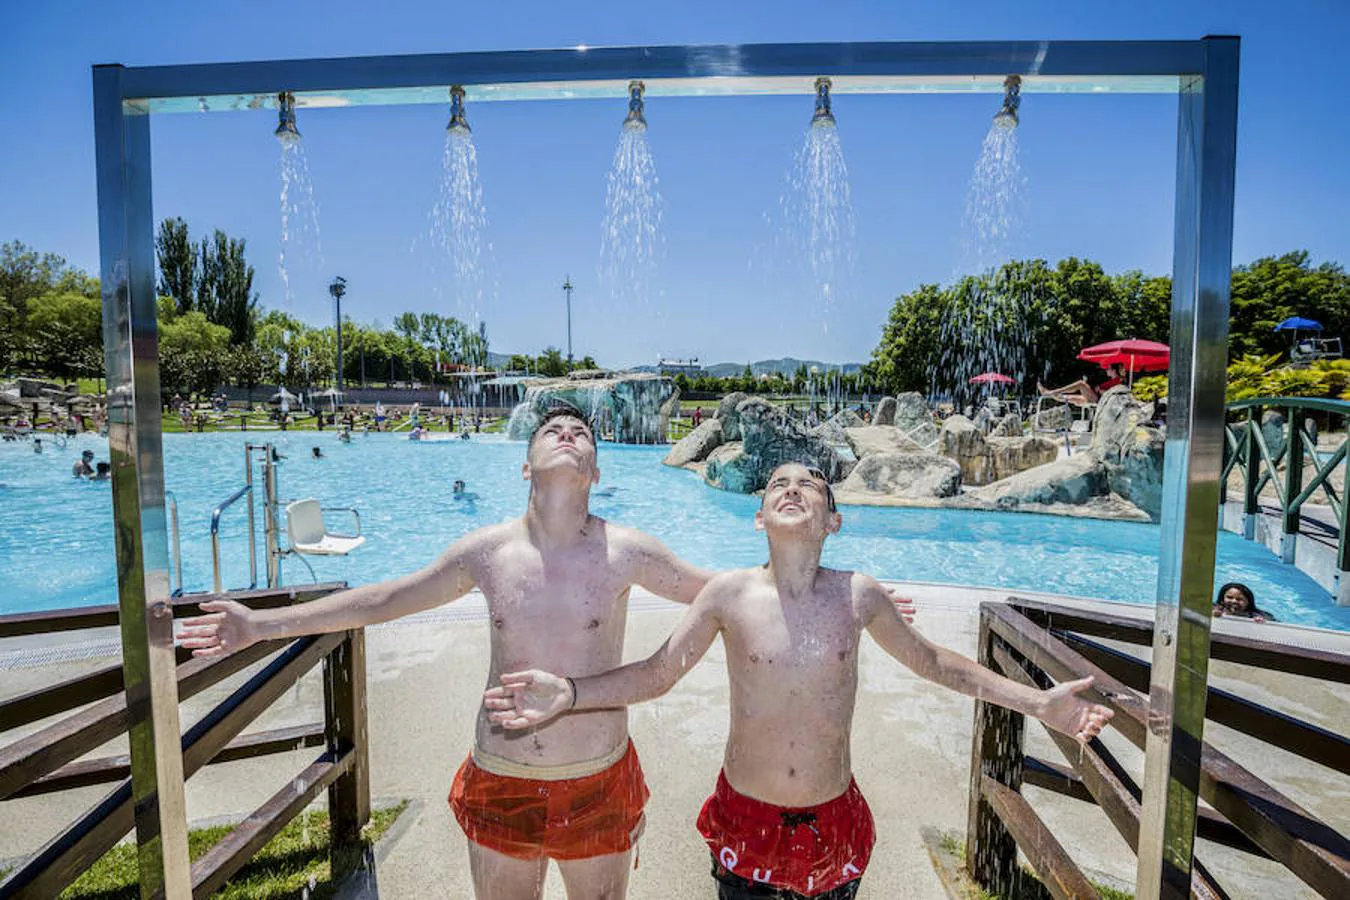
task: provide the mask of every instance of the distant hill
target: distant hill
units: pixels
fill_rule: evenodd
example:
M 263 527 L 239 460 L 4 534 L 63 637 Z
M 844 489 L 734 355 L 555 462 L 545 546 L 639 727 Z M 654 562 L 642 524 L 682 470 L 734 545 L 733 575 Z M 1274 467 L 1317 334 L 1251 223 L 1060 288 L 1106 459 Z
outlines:
M 813 365 L 823 371 L 842 370 L 845 374 L 860 371 L 862 363 L 828 363 L 816 360 L 802 360 L 789 357 L 779 359 L 763 360 L 749 364 L 753 375 L 779 373 L 790 377 L 804 364 L 809 371 Z M 744 372 L 745 363 L 726 362 L 706 366 L 705 370 L 710 375 L 717 377 L 739 376 Z

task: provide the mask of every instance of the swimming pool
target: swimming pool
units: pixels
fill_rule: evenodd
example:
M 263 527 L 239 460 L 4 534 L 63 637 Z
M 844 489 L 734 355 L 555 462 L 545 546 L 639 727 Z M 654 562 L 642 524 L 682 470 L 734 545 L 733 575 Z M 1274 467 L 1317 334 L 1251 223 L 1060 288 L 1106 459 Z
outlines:
M 272 440 L 283 455 L 279 478 L 282 501 L 313 496 L 327 506 L 354 506 L 361 511 L 367 543 L 347 558 L 308 557 L 318 578 L 361 584 L 407 573 L 428 563 L 449 543 L 475 527 L 521 514 L 529 490 L 520 473 L 525 444 L 485 435 L 468 442 L 445 438 L 415 443 L 398 434 L 358 435 L 346 446 L 332 432 L 165 435 L 166 484 L 179 500 L 185 590 L 211 588 L 210 511 L 243 483 L 243 442 Z M 825 564 L 859 569 L 887 579 L 991 586 L 1144 603 L 1153 599 L 1160 534 L 1156 525 L 976 511 L 844 507 L 844 529 L 826 543 Z M 38 456 L 28 443 L 0 443 L 0 613 L 117 602 L 109 485 L 73 479 L 69 469 L 83 448 L 107 459 L 107 442 L 87 434 Z M 692 473 L 659 465 L 667 448 L 603 445 L 600 452 L 602 479 L 591 502 L 594 513 L 653 533 L 682 555 L 706 567 L 724 568 L 761 563 L 766 555 L 764 538 L 752 528 L 757 498 L 711 490 Z M 1221 532 L 1217 579 L 1249 583 L 1261 604 L 1286 621 L 1350 631 L 1350 609 L 1338 608 L 1314 581 L 1255 543 Z M 247 586 L 245 506 L 241 501 L 222 517 L 222 570 L 226 588 Z M 309 571 L 289 557 L 282 564 L 286 584 L 309 583 Z M 452 481 L 463 478 L 478 499 L 466 503 L 452 499 Z M 311 459 L 311 447 L 320 445 L 326 458 Z

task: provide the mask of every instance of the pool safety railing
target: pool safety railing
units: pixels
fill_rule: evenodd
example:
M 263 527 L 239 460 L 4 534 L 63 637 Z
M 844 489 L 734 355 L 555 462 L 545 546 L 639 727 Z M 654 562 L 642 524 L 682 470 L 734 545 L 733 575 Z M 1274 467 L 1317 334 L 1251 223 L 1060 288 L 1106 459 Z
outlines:
M 1339 605 L 1350 605 L 1350 547 L 1346 547 L 1350 510 L 1345 494 L 1350 465 L 1345 438 L 1325 460 L 1318 449 L 1318 430 L 1313 414 L 1341 420 L 1340 429 L 1350 438 L 1350 402 L 1323 398 L 1293 397 L 1261 397 L 1229 403 L 1224 438 L 1224 461 L 1220 483 L 1220 511 L 1228 497 L 1229 476 L 1236 475 L 1242 490 L 1242 533 L 1248 540 L 1258 540 L 1263 513 L 1262 494 L 1268 487 L 1278 505 L 1280 557 L 1286 564 L 1299 564 L 1301 538 L 1315 528 L 1320 538 L 1335 536 L 1334 567 L 1327 585 Z M 1309 521 L 1302 510 L 1319 493 L 1331 513 L 1332 523 Z M 1330 477 L 1339 470 L 1342 488 L 1338 490 Z M 1263 421 L 1265 412 L 1278 412 L 1281 417 Z M 1313 573 L 1312 559 L 1299 566 Z
M 277 588 L 281 585 L 279 560 L 285 551 L 281 550 L 274 445 L 270 443 L 260 444 L 246 443 L 244 447 L 245 467 L 245 483 L 213 509 L 210 524 L 210 539 L 212 559 L 213 589 L 217 594 L 223 591 L 221 563 L 220 524 L 223 513 L 241 498 L 247 501 L 247 528 L 250 577 L 249 590 L 258 588 L 256 525 L 254 494 L 254 475 L 255 455 L 262 466 L 264 491 L 263 506 L 266 565 L 266 587 Z M 181 594 L 181 565 L 178 577 L 179 590 Z
M 1121 837 L 1137 852 L 1141 834 L 1141 791 L 1138 780 L 1098 737 L 1087 745 L 1045 728 L 1065 759 L 1058 762 L 1024 754 L 1024 717 L 1005 708 L 976 701 L 967 832 L 967 871 L 985 891 L 1012 897 L 1022 875 L 1018 862 L 1019 849 L 1051 896 L 1063 900 L 1082 900 L 1101 896 L 1021 791 L 1027 785 L 1097 804 Z M 1155 637 L 1154 622 L 1012 598 L 1006 603 L 983 603 L 980 612 L 978 654 L 981 665 L 1032 688 L 1042 688 L 1091 675 L 1095 680 L 1090 697 L 1114 709 L 1113 729 L 1142 750 L 1149 732 L 1173 726 L 1162 705 L 1149 692 L 1151 666 L 1147 660 L 1101 641 L 1151 648 Z M 1207 742 L 1198 747 L 1198 794 L 1211 808 L 1199 812 L 1197 836 L 1242 852 L 1275 861 L 1324 897 L 1350 897 L 1350 839 Z M 1346 736 L 1212 686 L 1203 707 L 1206 718 L 1344 776 L 1350 776 L 1350 741 Z M 1350 656 L 1216 633 L 1211 637 L 1212 658 L 1238 665 L 1344 685 L 1350 683 Z M 1200 898 L 1227 898 L 1217 872 L 1193 857 L 1188 895 Z
M 221 658 L 196 658 L 180 647 L 176 655 L 176 682 L 180 700 L 195 696 L 258 664 L 267 661 L 181 734 L 181 754 L 184 779 L 206 766 L 317 747 L 323 751 L 190 867 L 191 896 L 199 898 L 212 894 L 290 821 L 326 790 L 330 817 L 330 851 L 335 883 L 343 874 L 338 864 L 360 856 L 352 852 L 370 815 L 363 629 L 289 640 L 266 641 Z M 136 704 L 127 696 L 124 668 L 118 663 L 0 702 L 0 736 L 58 715 L 59 719 L 0 746 L 0 803 L 98 785 L 114 785 L 111 791 L 0 880 L 0 898 L 22 900 L 54 897 L 136 826 L 134 808 L 148 799 L 133 794 L 133 759 L 125 753 L 81 760 L 88 753 L 126 733 L 136 714 Z M 323 668 L 325 713 L 321 722 L 244 733 L 244 729 L 316 665 Z M 119 611 L 115 605 L 0 616 L 0 639 L 118 625 Z M 229 598 L 256 609 L 281 607 L 322 597 L 346 586 L 331 583 L 290 591 L 252 591 L 172 599 L 163 611 L 174 618 L 199 614 L 201 600 Z
M 170 548 L 172 556 L 172 567 L 174 575 L 174 588 L 171 596 L 181 596 L 183 592 L 181 539 L 180 533 L 178 508 L 176 496 L 172 491 L 165 490 L 165 496 L 169 519 L 171 544 Z
M 833 108 L 855 94 L 1004 93 L 1009 75 L 1021 78 L 1017 95 L 1025 103 L 1035 94 L 1157 93 L 1177 98 L 1173 231 L 1171 418 L 1168 422 L 1153 674 L 1156 703 L 1166 702 L 1173 729 L 1148 733 L 1136 890 L 1140 900 L 1174 896 L 1189 877 L 1194 826 L 1197 761 L 1204 716 L 1196 702 L 1205 689 L 1223 432 L 1223 399 L 1230 289 L 1240 41 L 1234 36 L 1211 36 L 1197 40 L 1125 41 L 885 42 L 612 47 L 137 67 L 104 64 L 93 68 L 93 105 L 100 253 L 118 578 L 128 690 L 147 698 L 131 723 L 137 830 L 144 890 L 182 899 L 190 890 L 171 621 L 153 615 L 169 594 L 156 311 L 150 119 L 160 114 L 274 109 L 279 93 L 293 96 L 295 108 L 444 103 L 451 85 L 463 87 L 466 101 L 627 99 L 631 82 L 641 81 L 646 104 L 670 96 L 815 95 L 818 79 L 828 77 Z M 269 554 L 269 578 L 279 559 Z

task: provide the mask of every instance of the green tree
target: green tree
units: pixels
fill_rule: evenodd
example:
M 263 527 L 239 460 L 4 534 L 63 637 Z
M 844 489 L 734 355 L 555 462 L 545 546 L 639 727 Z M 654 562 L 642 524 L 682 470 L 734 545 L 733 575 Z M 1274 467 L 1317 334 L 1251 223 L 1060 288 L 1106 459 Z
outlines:
M 28 302 L 26 330 L 31 342 L 29 348 L 40 362 L 40 368 L 65 380 L 77 377 L 91 377 L 103 372 L 102 335 L 102 309 L 100 301 L 77 293 L 51 293 L 37 296 Z
M 1242 354 L 1265 355 L 1288 351 L 1290 339 L 1287 334 L 1274 331 L 1275 326 L 1288 317 L 1297 315 L 1316 320 L 1323 325 L 1327 336 L 1344 336 L 1350 325 L 1350 279 L 1340 265 L 1326 262 L 1312 267 L 1308 251 L 1298 250 L 1275 257 L 1263 257 L 1248 265 L 1236 267 L 1233 271 L 1230 318 L 1230 359 Z
M 180 218 L 165 218 L 161 224 L 156 239 L 156 254 L 159 271 L 158 293 L 173 299 L 179 314 L 191 311 L 197 298 L 197 277 L 199 261 L 190 237 L 187 223 Z
M 558 377 L 566 374 L 567 364 L 559 348 L 549 346 L 536 360 L 536 369 L 539 374 L 552 377 Z

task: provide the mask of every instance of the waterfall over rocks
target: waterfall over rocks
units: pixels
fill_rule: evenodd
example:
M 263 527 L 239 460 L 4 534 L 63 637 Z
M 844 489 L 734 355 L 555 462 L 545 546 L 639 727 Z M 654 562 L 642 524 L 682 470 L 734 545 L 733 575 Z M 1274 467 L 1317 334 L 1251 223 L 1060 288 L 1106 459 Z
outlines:
M 666 442 L 669 419 L 678 407 L 679 391 L 671 378 L 647 373 L 618 374 L 600 371 L 577 371 L 564 378 L 539 379 L 528 383 L 524 400 L 513 410 L 508 426 L 508 436 L 515 440 L 527 440 L 546 411 L 554 405 L 567 404 L 575 407 L 585 414 L 599 436 L 610 437 L 616 442 L 630 444 L 657 444 Z

